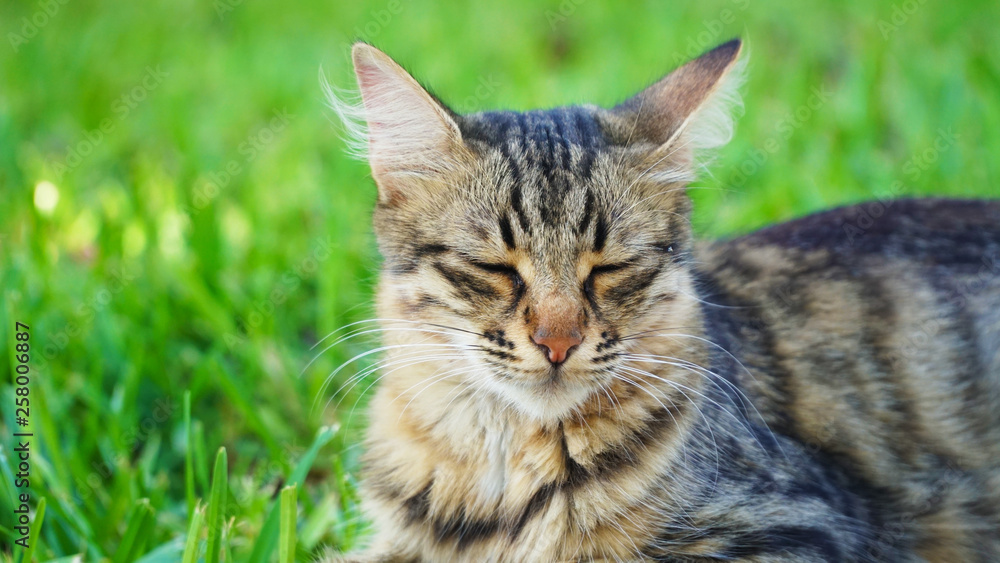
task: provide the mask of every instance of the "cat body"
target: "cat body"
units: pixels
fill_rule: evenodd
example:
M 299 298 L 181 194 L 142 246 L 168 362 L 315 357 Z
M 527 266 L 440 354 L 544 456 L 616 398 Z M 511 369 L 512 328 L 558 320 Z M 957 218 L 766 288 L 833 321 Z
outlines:
M 368 126 L 363 142 L 380 193 L 374 223 L 385 262 L 376 297 L 385 354 L 379 387 L 371 401 L 362 491 L 375 531 L 369 551 L 349 561 L 991 561 L 1000 553 L 1000 202 L 908 200 L 881 203 L 879 216 L 865 229 L 849 228 L 860 207 L 833 210 L 723 242 L 693 240 L 685 185 L 693 179 L 698 152 L 726 141 L 725 113 L 740 45 L 735 40 L 709 52 L 610 111 L 593 106 L 455 116 L 379 50 L 358 44 L 353 52 Z

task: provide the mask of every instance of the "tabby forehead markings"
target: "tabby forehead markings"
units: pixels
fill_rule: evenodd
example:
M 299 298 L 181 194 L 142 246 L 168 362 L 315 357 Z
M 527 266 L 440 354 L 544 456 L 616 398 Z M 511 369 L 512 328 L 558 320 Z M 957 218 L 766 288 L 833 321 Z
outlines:
M 502 112 L 488 112 L 463 118 L 460 122 L 465 137 L 495 147 L 501 147 L 500 153 L 513 177 L 509 206 L 514 212 L 523 231 L 531 233 L 531 221 L 523 206 L 523 190 L 532 190 L 530 199 L 537 203 L 538 217 L 543 224 L 555 225 L 567 220 L 565 202 L 570 192 L 585 184 L 592 176 L 596 153 L 607 148 L 607 143 L 594 116 L 584 108 L 569 107 L 550 110 L 538 110 L 524 113 Z

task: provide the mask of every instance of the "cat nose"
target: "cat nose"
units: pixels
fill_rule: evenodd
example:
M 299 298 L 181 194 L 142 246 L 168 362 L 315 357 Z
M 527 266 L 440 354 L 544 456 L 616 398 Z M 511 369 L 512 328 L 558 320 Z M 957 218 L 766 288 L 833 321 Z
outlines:
M 550 362 L 554 365 L 559 365 L 565 361 L 569 355 L 582 341 L 580 334 L 575 330 L 568 334 L 555 334 L 543 329 L 539 329 L 532 337 L 532 341 L 539 346 Z

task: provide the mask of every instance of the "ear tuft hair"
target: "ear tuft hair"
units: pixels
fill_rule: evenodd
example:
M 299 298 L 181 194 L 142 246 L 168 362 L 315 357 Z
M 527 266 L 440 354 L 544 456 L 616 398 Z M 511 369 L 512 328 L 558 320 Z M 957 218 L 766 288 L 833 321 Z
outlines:
M 702 106 L 692 116 L 685 133 L 689 146 L 697 152 L 719 148 L 727 144 L 733 138 L 736 120 L 744 114 L 744 106 L 740 90 L 745 83 L 749 54 L 742 54 L 722 79 L 716 89 Z
M 320 67 L 319 76 L 320 84 L 329 108 L 335 113 L 343 129 L 343 137 L 347 147 L 346 152 L 350 157 L 367 162 L 369 153 L 369 140 L 365 109 L 359 92 L 338 88 L 330 83 Z
M 644 174 L 655 181 L 665 183 L 687 183 L 695 179 L 697 169 L 705 166 L 710 159 L 711 150 L 723 146 L 732 138 L 734 126 L 734 114 L 741 113 L 742 105 L 739 89 L 743 82 L 747 58 L 741 57 L 742 41 L 732 40 L 683 65 L 610 111 L 615 117 L 617 136 L 623 139 L 625 144 L 649 147 L 648 159 L 644 159 Z
M 331 106 L 340 118 L 348 135 L 348 149 L 353 156 L 367 157 L 383 203 L 400 202 L 419 195 L 419 184 L 425 180 L 440 180 L 442 173 L 455 171 L 464 156 L 461 132 L 451 112 L 385 53 L 368 44 L 359 42 L 352 47 L 352 58 L 360 94 L 360 104 L 352 102 L 347 94 L 339 92 L 327 83 L 325 89 Z

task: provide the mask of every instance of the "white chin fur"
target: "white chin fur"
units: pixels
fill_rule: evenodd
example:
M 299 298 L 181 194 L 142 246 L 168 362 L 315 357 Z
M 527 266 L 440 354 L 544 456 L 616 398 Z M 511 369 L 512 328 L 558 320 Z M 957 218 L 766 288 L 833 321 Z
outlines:
M 523 415 L 543 423 L 554 423 L 565 418 L 586 401 L 596 390 L 593 386 L 564 383 L 531 385 L 514 383 L 500 380 L 491 375 L 486 380 L 485 385 L 493 394 Z

